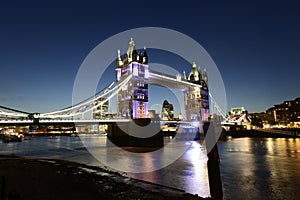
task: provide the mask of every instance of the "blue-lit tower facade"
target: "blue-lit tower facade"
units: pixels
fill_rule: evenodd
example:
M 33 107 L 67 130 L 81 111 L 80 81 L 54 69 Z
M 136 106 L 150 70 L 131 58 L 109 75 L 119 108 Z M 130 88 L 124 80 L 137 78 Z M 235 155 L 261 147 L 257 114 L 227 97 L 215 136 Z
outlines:
M 208 82 L 208 78 L 207 73 L 205 67 L 202 74 L 201 87 L 201 109 L 202 119 L 205 123 L 205 121 L 209 121 L 210 114 L 209 105 L 209 95 Z
M 187 78 L 184 71 L 184 79 L 192 83 L 199 85 L 201 87 L 196 87 L 190 86 L 185 92 L 184 96 L 186 115 L 186 120 L 189 121 L 197 121 L 201 122 L 200 127 L 202 127 L 203 123 L 209 120 L 210 113 L 209 110 L 209 92 L 207 82 L 208 84 L 208 77 L 205 68 L 201 74 L 201 72 L 200 67 L 197 67 L 195 63 L 193 63 L 191 71 L 188 76 Z
M 143 52 L 138 52 L 135 48 L 135 42 L 131 39 L 127 52 L 124 55 L 122 60 L 120 51 L 118 49 L 118 56 L 116 62 L 116 74 L 117 84 L 121 84 L 124 79 L 130 75 L 133 77 L 119 90 L 117 100 L 117 113 L 118 117 L 125 118 L 137 119 L 148 118 L 148 85 L 149 73 L 148 58 L 146 48 L 144 48 Z

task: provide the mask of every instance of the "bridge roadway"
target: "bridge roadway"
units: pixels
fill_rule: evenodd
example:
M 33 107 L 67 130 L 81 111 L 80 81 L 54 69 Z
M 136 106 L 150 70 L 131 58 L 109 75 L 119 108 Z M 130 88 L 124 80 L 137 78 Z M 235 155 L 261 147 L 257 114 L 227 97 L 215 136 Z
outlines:
M 18 126 L 35 125 L 39 125 L 37 124 L 44 125 L 57 124 L 61 125 L 79 124 L 91 124 L 95 123 L 102 124 L 111 124 L 119 122 L 129 122 L 132 120 L 130 119 L 88 119 L 90 120 L 84 119 L 79 119 L 75 120 L 71 119 L 61 119 L 63 120 L 57 119 L 41 119 L 37 122 L 34 122 L 34 120 L 0 120 L 0 126 Z M 165 124 L 168 123 L 187 124 L 193 123 L 191 122 L 182 121 L 178 121 L 172 120 L 174 121 L 164 120 L 160 120 L 160 122 Z
M 18 126 L 35 125 L 42 124 L 40 125 L 53 124 L 58 124 L 62 125 L 67 124 L 91 124 L 95 123 L 104 124 L 110 124 L 118 122 L 128 122 L 131 120 L 129 119 L 100 119 L 82 120 L 64 119 L 63 120 L 53 119 L 48 120 L 44 119 L 42 119 L 37 122 L 34 122 L 34 120 L 1 120 L 0 122 L 0 126 Z

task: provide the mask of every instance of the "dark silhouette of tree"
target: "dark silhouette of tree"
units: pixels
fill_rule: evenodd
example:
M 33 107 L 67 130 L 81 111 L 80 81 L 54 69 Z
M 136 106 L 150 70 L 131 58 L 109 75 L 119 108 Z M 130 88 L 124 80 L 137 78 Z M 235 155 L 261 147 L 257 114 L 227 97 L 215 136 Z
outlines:
M 255 116 L 254 115 L 251 119 L 251 125 L 254 126 L 261 128 L 263 127 L 263 124 L 262 119 Z

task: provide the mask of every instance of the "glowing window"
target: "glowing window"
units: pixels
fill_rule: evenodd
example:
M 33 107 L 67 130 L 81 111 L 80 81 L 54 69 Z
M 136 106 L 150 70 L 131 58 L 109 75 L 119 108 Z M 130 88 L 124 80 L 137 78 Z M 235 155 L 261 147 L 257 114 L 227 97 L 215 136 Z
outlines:
M 134 65 L 133 71 L 133 75 L 136 76 L 138 76 L 138 69 L 136 65 Z

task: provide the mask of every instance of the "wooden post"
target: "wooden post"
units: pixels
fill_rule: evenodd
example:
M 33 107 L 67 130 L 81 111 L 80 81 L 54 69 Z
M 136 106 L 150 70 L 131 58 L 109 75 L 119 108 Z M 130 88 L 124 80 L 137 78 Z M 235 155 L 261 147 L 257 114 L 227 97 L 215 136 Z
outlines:
M 5 200 L 5 178 L 6 177 L 2 176 L 0 182 L 0 200 Z
M 220 162 L 217 144 L 216 142 L 213 147 L 207 154 L 208 159 L 207 163 L 208 171 L 209 182 L 210 192 L 212 199 L 220 200 L 223 199 L 222 183 L 221 181 L 220 170 L 219 166 Z M 206 141 L 206 146 L 208 146 L 208 143 L 216 141 L 215 135 L 214 132 L 215 131 L 214 127 L 211 127 L 213 131 L 212 130 L 213 134 L 207 135 L 210 124 L 209 122 L 205 122 L 203 126 L 204 131 L 206 138 L 208 138 Z M 205 149 L 209 150 L 209 147 Z

